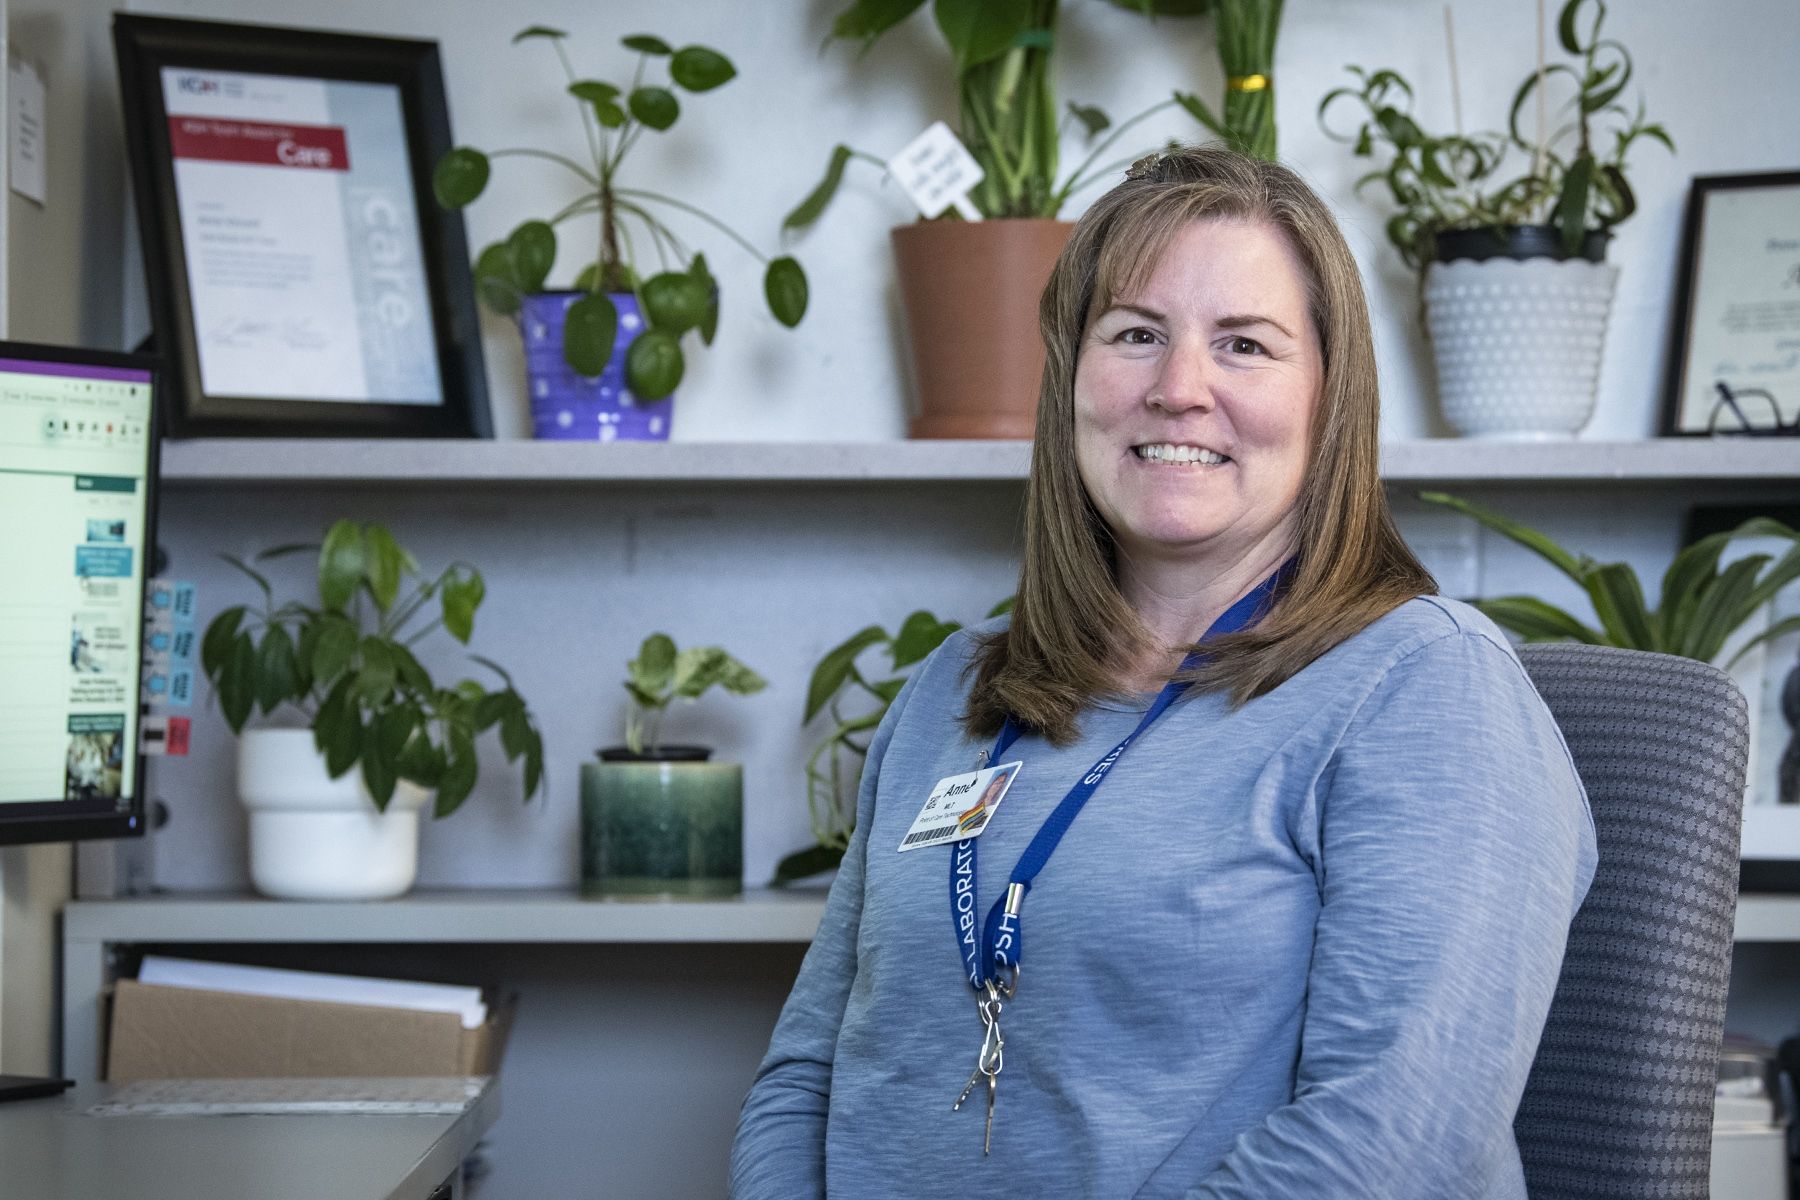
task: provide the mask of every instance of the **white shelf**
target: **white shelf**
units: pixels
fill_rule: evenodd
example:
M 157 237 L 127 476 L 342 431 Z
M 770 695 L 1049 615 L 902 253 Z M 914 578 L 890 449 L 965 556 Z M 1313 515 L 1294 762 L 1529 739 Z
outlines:
M 1736 942 L 1800 942 L 1800 895 L 1740 894 L 1737 907 L 1734 936 Z
M 417 891 L 397 900 L 364 902 L 286 902 L 238 894 L 175 894 L 115 900 L 71 902 L 64 907 L 64 942 L 267 943 L 810 943 L 824 909 L 824 891 L 748 889 L 739 897 L 713 900 L 589 899 L 567 890 L 487 890 Z
M 824 484 L 1023 481 L 1029 467 L 1030 443 L 1014 441 L 901 441 L 848 443 L 736 442 L 599 443 L 516 440 L 200 439 L 167 442 L 163 449 L 163 477 L 172 487 L 265 486 L 314 483 L 473 484 Z M 1654 439 L 1627 441 L 1494 442 L 1432 438 L 1383 444 L 1383 478 L 1402 486 L 1436 483 L 1602 483 L 1777 480 L 1800 483 L 1800 439 Z

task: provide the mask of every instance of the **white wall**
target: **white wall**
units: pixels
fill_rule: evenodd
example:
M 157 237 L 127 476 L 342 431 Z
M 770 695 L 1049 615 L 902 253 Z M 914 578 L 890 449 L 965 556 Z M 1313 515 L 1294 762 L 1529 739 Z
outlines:
M 136 0 L 127 7 L 180 15 L 324 26 L 439 40 L 457 141 L 483 148 L 528 144 L 581 154 L 581 133 L 546 45 L 508 46 L 511 33 L 531 22 L 565 28 L 578 73 L 621 81 L 633 57 L 616 45 L 620 35 L 644 31 L 713 45 L 736 61 L 741 75 L 718 92 L 683 99 L 684 117 L 667 135 L 646 137 L 627 166 L 634 181 L 674 193 L 726 219 L 759 246 L 773 247 L 781 216 L 814 184 L 832 145 L 843 140 L 877 154 L 892 153 L 934 117 L 956 118 L 947 58 L 925 12 L 916 15 L 859 62 L 847 44 L 818 49 L 842 0 L 748 4 L 714 0 L 671 7 L 642 0 L 546 0 L 502 10 L 475 0 L 362 0 Z M 1704 16 L 1674 0 L 1611 5 L 1606 31 L 1633 51 L 1650 116 L 1668 125 L 1680 154 L 1644 145 L 1631 174 L 1643 211 L 1621 229 L 1610 257 L 1624 268 L 1591 437 L 1639 437 L 1654 432 L 1681 212 L 1689 176 L 1793 166 L 1800 162 L 1800 82 L 1789 59 L 1800 38 L 1800 6 L 1789 0 L 1720 0 Z M 719 237 L 687 224 L 725 287 L 720 339 L 710 351 L 694 346 L 676 410 L 677 439 L 884 439 L 904 432 L 908 372 L 886 230 L 911 216 L 897 190 L 855 165 L 833 211 L 796 249 L 812 280 L 812 309 L 797 331 L 785 332 L 765 313 L 757 264 Z M 1396 67 L 1417 86 L 1421 119 L 1441 129 L 1451 124 L 1440 5 L 1424 0 L 1305 0 L 1289 4 L 1276 56 L 1282 155 L 1326 193 L 1342 218 L 1371 287 L 1387 396 L 1387 437 L 1435 434 L 1426 353 L 1413 324 L 1412 280 L 1381 236 L 1387 210 L 1351 195 L 1359 164 L 1320 131 L 1313 115 L 1320 95 L 1348 79 L 1343 64 Z M 1059 81 L 1063 98 L 1100 104 L 1119 120 L 1184 87 L 1216 100 L 1222 88 L 1211 19 L 1146 21 L 1098 0 L 1064 3 Z M 1465 118 L 1470 126 L 1500 127 L 1516 85 L 1532 68 L 1535 24 L 1531 4 L 1454 2 Z M 557 167 L 514 160 L 498 164 L 489 192 L 468 211 L 471 246 L 481 246 L 530 216 L 545 216 L 570 195 Z M 498 429 L 512 436 L 528 432 L 516 332 L 489 318 L 486 355 Z M 1178 111 L 1146 123 L 1120 143 L 1133 149 L 1203 132 Z M 558 268 L 565 283 L 580 263 L 571 255 Z M 129 322 L 135 334 L 146 327 L 139 301 Z M 1086 192 L 1065 216 L 1093 200 Z

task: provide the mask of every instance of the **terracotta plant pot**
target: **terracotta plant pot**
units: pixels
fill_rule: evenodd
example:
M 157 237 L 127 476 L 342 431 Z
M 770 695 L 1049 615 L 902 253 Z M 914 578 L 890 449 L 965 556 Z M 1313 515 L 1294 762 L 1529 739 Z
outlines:
M 1038 324 L 1039 297 L 1073 226 L 1067 222 L 1039 219 L 1007 219 L 978 222 L 930 221 L 894 228 L 892 236 L 911 341 L 921 411 L 909 426 L 911 438 L 1031 438 L 1034 433 L 1044 355 Z

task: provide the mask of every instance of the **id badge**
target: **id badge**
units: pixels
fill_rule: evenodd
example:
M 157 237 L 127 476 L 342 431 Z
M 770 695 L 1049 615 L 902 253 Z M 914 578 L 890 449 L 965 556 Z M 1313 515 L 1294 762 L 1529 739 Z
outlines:
M 955 842 L 979 836 L 989 824 L 995 811 L 1023 765 L 1021 760 L 947 777 L 938 781 L 898 848 L 903 852 Z

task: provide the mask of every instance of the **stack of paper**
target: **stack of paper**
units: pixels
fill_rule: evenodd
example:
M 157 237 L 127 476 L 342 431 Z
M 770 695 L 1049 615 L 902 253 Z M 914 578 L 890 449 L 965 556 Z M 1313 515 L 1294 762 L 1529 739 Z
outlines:
M 320 1001 L 458 1014 L 463 1029 L 479 1029 L 487 1019 L 487 1009 L 479 988 L 215 963 L 148 955 L 144 956 L 137 981 L 142 984 L 206 990 L 298 1000 Z

